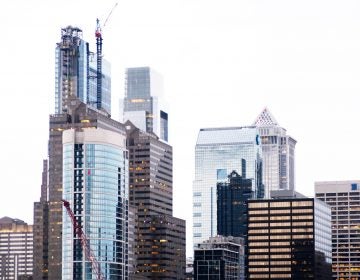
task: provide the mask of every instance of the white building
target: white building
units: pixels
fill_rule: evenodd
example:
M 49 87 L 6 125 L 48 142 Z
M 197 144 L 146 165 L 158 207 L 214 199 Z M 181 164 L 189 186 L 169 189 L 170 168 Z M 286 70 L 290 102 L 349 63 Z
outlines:
M 270 198 L 270 192 L 276 190 L 295 190 L 295 168 L 294 164 L 295 158 L 295 150 L 296 140 L 286 134 L 286 130 L 284 128 L 280 127 L 278 123 L 266 107 L 257 118 L 253 125 L 258 127 L 261 138 L 263 162 L 263 182 L 265 186 L 265 197 Z
M 354 181 L 337 181 L 315 182 L 315 192 L 316 198 L 324 201 L 331 206 L 332 220 L 332 263 L 333 279 L 360 279 L 360 194 L 360 180 Z

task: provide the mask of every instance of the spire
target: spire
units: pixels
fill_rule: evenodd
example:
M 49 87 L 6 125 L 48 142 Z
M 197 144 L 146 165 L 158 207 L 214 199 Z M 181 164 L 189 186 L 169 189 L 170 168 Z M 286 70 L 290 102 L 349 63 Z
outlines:
M 278 122 L 276 120 L 267 108 L 265 107 L 261 113 L 259 115 L 253 124 L 253 125 L 258 127 L 261 126 L 278 126 Z

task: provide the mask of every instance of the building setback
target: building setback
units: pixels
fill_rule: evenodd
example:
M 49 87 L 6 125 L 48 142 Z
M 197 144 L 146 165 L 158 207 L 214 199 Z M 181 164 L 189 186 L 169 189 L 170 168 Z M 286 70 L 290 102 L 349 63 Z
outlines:
M 242 238 L 217 236 L 218 237 L 212 237 L 208 240 L 200 243 L 194 251 L 194 280 L 244 280 L 244 246 Z
M 216 236 L 218 228 L 217 223 L 217 184 L 228 181 L 229 174 L 233 171 L 244 176 L 246 179 L 251 181 L 251 188 L 252 198 L 263 198 L 264 194 L 264 190 L 262 182 L 262 156 L 260 138 L 258 134 L 258 129 L 254 126 L 248 127 L 238 127 L 216 128 L 200 129 L 195 149 L 195 179 L 193 185 L 193 240 L 194 248 L 203 241 Z
M 63 197 L 63 142 L 62 137 L 63 131 L 69 129 L 94 128 L 99 128 L 121 134 L 125 135 L 125 130 L 124 125 L 109 118 L 107 114 L 92 108 L 81 102 L 78 98 L 72 96 L 67 99 L 67 113 L 50 115 L 48 159 L 48 198 L 41 197 L 40 201 L 47 201 L 42 204 L 47 204 L 48 210 L 35 212 L 34 221 L 34 226 L 44 233 L 36 241 L 34 245 L 34 252 L 38 257 L 35 265 L 36 275 L 41 275 L 39 279 L 61 279 L 62 271 L 62 230 L 63 206 L 61 201 Z
M 331 224 L 330 220 L 331 216 L 330 209 L 326 204 L 319 200 L 311 198 L 307 198 L 297 194 L 295 196 L 290 194 L 292 192 L 284 192 L 284 196 L 278 191 L 274 199 L 266 200 L 252 200 L 248 201 L 248 228 L 246 262 L 246 279 L 322 279 L 327 280 L 331 278 Z
M 258 127 L 261 138 L 263 163 L 263 182 L 266 190 L 265 197 L 270 199 L 270 192 L 276 190 L 295 190 L 295 150 L 296 140 L 287 134 L 284 128 L 280 127 L 278 123 L 266 107 L 257 118 L 253 125 Z
M 163 83 L 161 75 L 149 67 L 126 68 L 125 89 L 125 97 L 120 104 L 120 120 L 126 121 L 129 120 L 137 127 L 143 131 L 156 134 L 161 139 L 168 142 L 168 113 L 164 110 L 163 89 Z
M 337 181 L 315 182 L 315 193 L 317 198 L 327 203 L 331 208 L 332 236 L 332 273 L 333 279 L 360 279 L 360 199 L 360 180 L 354 181 Z
M 33 279 L 33 227 L 20 220 L 7 217 L 0 218 L 0 279 L 13 280 L 22 280 Z
M 129 153 L 129 179 L 130 185 L 129 198 L 131 207 L 135 207 L 135 227 L 136 233 L 134 238 L 135 244 L 135 276 L 150 279 L 185 279 L 185 221 L 172 216 L 172 147 L 168 144 L 160 140 L 155 134 L 145 132 L 137 128 L 128 120 L 125 124 L 127 135 L 127 146 Z

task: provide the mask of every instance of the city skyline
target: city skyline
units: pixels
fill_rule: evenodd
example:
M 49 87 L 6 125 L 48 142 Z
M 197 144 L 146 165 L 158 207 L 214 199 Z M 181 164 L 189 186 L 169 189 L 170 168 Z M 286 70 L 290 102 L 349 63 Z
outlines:
M 117 119 L 118 99 L 124 96 L 123 84 L 125 67 L 150 66 L 163 74 L 165 86 L 165 92 L 169 105 L 169 142 L 174 148 L 174 216 L 186 219 L 188 232 L 192 233 L 192 182 L 194 178 L 194 152 L 197 134 L 200 128 L 250 125 L 264 107 L 268 107 L 282 126 L 297 140 L 295 168 L 296 190 L 312 197 L 314 181 L 355 180 L 359 178 L 356 167 L 360 147 L 348 143 L 358 134 L 353 132 L 359 120 L 357 106 L 360 76 L 360 54 L 359 19 L 355 17 L 360 11 L 359 2 L 303 1 L 297 4 L 281 1 L 226 2 L 214 1 L 136 1 L 120 3 L 104 29 L 104 57 L 112 64 L 112 116 Z M 87 41 L 94 47 L 95 17 L 104 20 L 114 4 L 111 0 L 100 3 L 89 1 L 62 1 L 51 3 L 37 0 L 9 2 L 0 11 L 1 21 L 5 27 L 3 35 L 7 42 L 1 46 L 6 54 L 1 72 L 2 82 L 0 88 L 6 105 L 1 112 L 2 119 L 11 117 L 13 121 L 3 122 L 4 136 L 1 141 L 2 152 L 1 165 L 3 170 L 0 193 L 0 217 L 7 216 L 22 219 L 31 225 L 33 202 L 40 198 L 42 161 L 47 155 L 48 114 L 52 113 L 54 96 L 54 48 L 62 28 L 70 24 L 81 28 Z M 21 157 L 21 168 L 14 168 Z M 192 242 L 188 233 L 188 249 Z

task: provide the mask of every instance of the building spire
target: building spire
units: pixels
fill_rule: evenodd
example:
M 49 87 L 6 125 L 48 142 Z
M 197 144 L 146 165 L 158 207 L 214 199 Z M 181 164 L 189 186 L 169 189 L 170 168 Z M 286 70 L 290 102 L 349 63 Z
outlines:
M 265 107 L 256 119 L 253 125 L 258 127 L 261 126 L 278 126 L 279 124 L 270 112 L 267 107 Z

